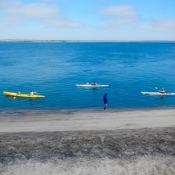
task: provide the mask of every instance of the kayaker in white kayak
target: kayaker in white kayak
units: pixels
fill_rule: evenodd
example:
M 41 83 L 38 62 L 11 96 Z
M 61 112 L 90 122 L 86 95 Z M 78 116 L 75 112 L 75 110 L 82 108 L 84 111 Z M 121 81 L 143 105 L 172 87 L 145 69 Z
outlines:
M 98 84 L 95 82 L 90 85 L 94 85 L 94 86 Z
M 159 92 L 162 93 L 166 93 L 166 92 L 163 87 Z

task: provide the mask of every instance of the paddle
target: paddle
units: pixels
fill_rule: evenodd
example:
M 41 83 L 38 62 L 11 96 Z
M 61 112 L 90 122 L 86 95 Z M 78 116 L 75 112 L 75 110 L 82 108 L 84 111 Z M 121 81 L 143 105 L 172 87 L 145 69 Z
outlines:
M 160 94 L 160 90 L 156 87 L 155 88 Z
M 155 89 L 159 91 L 159 90 L 156 86 Z

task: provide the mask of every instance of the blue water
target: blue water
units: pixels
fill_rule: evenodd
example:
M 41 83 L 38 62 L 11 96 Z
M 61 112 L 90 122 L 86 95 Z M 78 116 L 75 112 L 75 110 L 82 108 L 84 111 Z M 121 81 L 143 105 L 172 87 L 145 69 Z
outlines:
M 108 98 L 109 102 L 108 109 L 124 109 L 153 108 L 166 108 L 175 106 L 175 97 L 166 97 L 162 98 L 153 96 L 144 96 L 139 92 L 144 91 L 156 91 L 155 86 L 160 89 L 163 87 L 169 92 L 175 92 L 175 43 L 142 42 L 122 43 L 94 43 L 90 42 L 84 43 L 42 43 L 18 42 L 14 43 L 10 42 L 5 43 L 1 42 L 0 47 L 0 109 L 52 109 L 56 110 L 67 109 L 103 109 L 103 102 L 102 100 L 104 93 L 108 93 Z M 30 89 L 46 96 L 46 99 L 23 99 L 4 97 L 3 91 L 9 91 L 14 92 L 29 93 Z M 98 88 L 94 89 L 88 88 L 77 88 L 74 84 L 83 84 L 87 82 L 91 83 L 95 81 L 100 84 L 110 84 L 110 88 Z

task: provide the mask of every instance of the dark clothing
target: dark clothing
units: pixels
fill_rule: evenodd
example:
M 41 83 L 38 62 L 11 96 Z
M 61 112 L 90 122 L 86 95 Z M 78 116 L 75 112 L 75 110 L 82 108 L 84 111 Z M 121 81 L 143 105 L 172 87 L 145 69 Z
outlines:
M 108 102 L 107 96 L 104 96 L 103 98 L 104 104 L 107 104 Z

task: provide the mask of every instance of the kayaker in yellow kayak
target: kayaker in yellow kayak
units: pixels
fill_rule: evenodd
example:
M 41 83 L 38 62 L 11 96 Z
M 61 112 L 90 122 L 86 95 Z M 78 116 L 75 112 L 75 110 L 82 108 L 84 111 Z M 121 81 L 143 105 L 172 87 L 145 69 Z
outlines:
M 30 91 L 30 95 L 33 96 L 34 94 L 34 93 L 31 89 Z
M 16 97 L 27 98 L 44 98 L 46 97 L 42 95 L 38 95 L 36 92 L 30 91 L 30 93 L 28 94 L 23 94 L 19 92 L 15 93 L 17 92 L 9 92 L 5 91 L 3 92 L 5 96 L 15 97 L 16 99 Z

